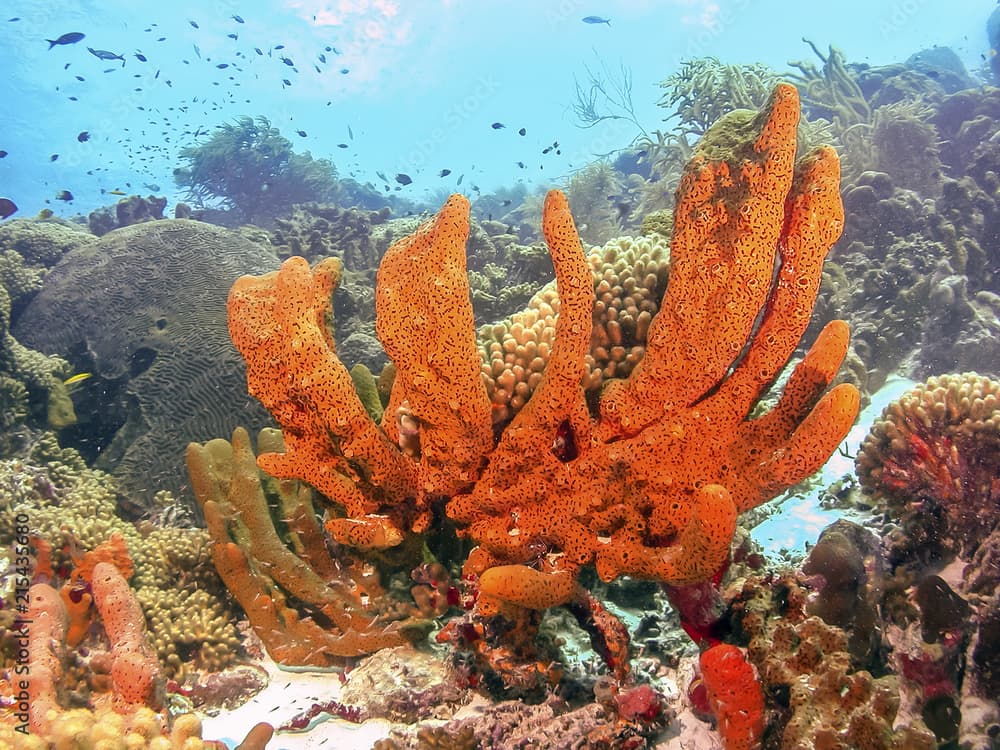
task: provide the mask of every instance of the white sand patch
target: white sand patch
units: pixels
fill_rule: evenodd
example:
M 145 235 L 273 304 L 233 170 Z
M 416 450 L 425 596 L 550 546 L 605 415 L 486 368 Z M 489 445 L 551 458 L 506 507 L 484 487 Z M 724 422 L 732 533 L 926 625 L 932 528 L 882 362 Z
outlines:
M 276 727 L 309 709 L 314 703 L 339 699 L 342 691 L 341 676 L 337 672 L 299 671 L 284 671 L 268 658 L 261 663 L 269 674 L 270 684 L 252 699 L 234 711 L 223 711 L 216 717 L 203 717 L 203 738 L 223 741 L 231 748 L 235 747 L 255 724 L 264 721 Z M 267 746 L 267 750 L 369 750 L 375 742 L 388 736 L 391 725 L 387 720 L 373 720 L 355 724 L 322 714 L 307 732 L 277 733 Z

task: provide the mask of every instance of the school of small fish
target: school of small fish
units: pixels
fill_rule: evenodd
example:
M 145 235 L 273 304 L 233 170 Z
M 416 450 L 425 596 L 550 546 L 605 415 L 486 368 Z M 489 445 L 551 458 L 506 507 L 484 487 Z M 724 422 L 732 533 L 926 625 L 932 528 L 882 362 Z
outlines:
M 180 59 L 183 65 L 206 64 L 225 75 L 224 80 L 211 80 L 211 84 L 219 88 L 219 97 L 200 93 L 172 106 L 158 107 L 148 104 L 148 99 L 135 96 L 135 108 L 149 115 L 149 126 L 136 133 L 124 126 L 117 132 L 105 132 L 105 128 L 79 131 L 74 138 L 80 144 L 116 142 L 125 147 L 136 169 L 151 174 L 165 160 L 175 164 L 177 148 L 196 144 L 199 138 L 210 135 L 211 129 L 199 124 L 195 127 L 186 124 L 192 117 L 209 116 L 211 112 L 239 103 L 240 75 L 250 75 L 253 62 L 261 58 L 273 60 L 289 75 L 280 79 L 282 89 L 293 87 L 293 76 L 301 73 L 297 63 L 280 42 L 266 47 L 254 46 L 250 55 L 235 45 L 215 54 L 219 59 L 203 54 L 197 42 L 191 41 L 192 59 Z M 149 36 L 132 51 L 109 49 L 83 44 L 78 48 L 85 51 L 83 58 L 72 53 L 75 45 L 99 34 L 99 30 L 69 31 L 44 39 L 50 52 L 64 48 L 68 53 L 62 70 L 85 66 L 88 55 L 100 62 L 117 64 L 102 70 L 103 75 L 124 70 L 130 60 L 141 68 L 130 75 L 137 80 L 130 93 L 136 96 L 152 85 L 173 86 L 172 79 L 160 74 L 177 60 L 166 60 L 154 52 L 156 45 L 169 40 L 155 21 L 141 31 Z M 423 168 L 414 172 L 396 171 L 391 181 L 382 169 L 375 172 L 385 192 L 398 191 L 413 184 Z M 307 64 L 318 74 L 322 74 L 330 63 L 344 54 L 336 45 L 328 44 L 323 46 Z M 86 75 L 72 72 L 74 85 L 57 84 L 54 89 L 74 103 L 85 94 Z M 10 217 L 19 209 L 10 198 L 0 198 L 0 220 Z M 53 200 L 70 203 L 76 199 L 69 188 L 60 188 L 53 193 Z M 350 124 L 346 124 L 347 140 L 334 144 L 337 149 L 348 150 L 355 142 L 355 134 Z M 583 24 L 611 26 L 610 18 L 591 15 L 581 18 Z M 130 193 L 119 186 L 109 187 L 99 186 L 101 195 L 124 196 Z M 561 155 L 557 140 L 540 150 L 540 156 Z M 97 178 L 109 168 L 100 164 L 85 171 L 88 176 Z M 497 120 L 488 124 L 489 129 L 499 132 L 507 130 L 507 123 Z M 190 29 L 207 34 L 197 19 L 191 18 L 186 21 Z M 241 15 L 233 14 L 227 17 L 240 28 L 248 23 Z M 439 180 L 454 174 L 450 167 L 435 170 Z M 351 67 L 345 65 L 329 68 L 344 76 L 351 74 Z M 309 133 L 301 127 L 292 127 L 298 138 L 309 139 Z M 233 43 L 239 42 L 240 32 L 230 31 L 224 34 Z M 527 137 L 527 126 L 515 125 L 517 137 Z M 529 164 L 521 158 L 511 164 L 521 170 L 528 169 Z M 145 182 L 143 187 L 156 193 L 161 187 L 154 182 Z M 454 187 L 460 186 L 465 176 L 464 171 L 454 181 Z M 55 163 L 61 154 L 53 151 L 48 160 Z M 0 149 L 0 159 L 8 157 L 9 151 Z M 11 17 L 7 23 L 19 22 L 21 17 Z M 479 194 L 479 188 L 473 183 L 472 192 Z M 253 104 L 249 98 L 244 98 L 242 104 Z M 123 186 L 131 190 L 133 185 L 127 181 Z M 360 168 L 355 151 L 355 168 Z

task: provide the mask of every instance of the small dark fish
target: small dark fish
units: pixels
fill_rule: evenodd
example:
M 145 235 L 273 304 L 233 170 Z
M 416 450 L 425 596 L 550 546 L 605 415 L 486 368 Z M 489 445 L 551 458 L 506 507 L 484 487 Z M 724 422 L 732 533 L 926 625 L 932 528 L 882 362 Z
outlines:
M 225 63 L 220 63 L 216 65 L 216 68 L 221 69 L 225 69 L 229 67 L 229 64 Z
M 385 182 L 389 181 L 385 174 L 383 172 L 377 171 L 376 170 L 376 175 Z
M 241 24 L 245 23 L 244 19 L 241 16 L 237 15 L 232 15 L 231 18 L 236 21 L 236 22 Z
M 197 22 L 193 20 L 189 20 L 189 23 L 193 28 L 198 29 L 200 28 Z
M 525 136 L 526 134 L 526 128 L 523 127 L 518 130 L 518 134 L 521 136 Z
M 462 175 L 460 175 L 456 182 L 456 185 L 461 185 L 464 178 L 464 174 Z
M 74 44 L 85 38 L 85 34 L 78 32 L 70 32 L 61 35 L 56 40 L 46 40 L 49 44 L 49 50 L 58 45 L 67 45 Z
M 143 186 L 144 188 L 153 192 L 159 192 L 162 188 L 156 183 L 144 183 Z
M 52 154 L 50 157 L 50 162 L 54 162 L 58 160 L 59 156 L 58 152 L 57 154 Z
M 67 98 L 72 101 L 78 101 L 78 97 L 74 96 L 71 96 Z
M 74 201 L 74 196 L 70 191 L 66 190 L 61 190 L 56 193 L 56 199 L 62 201 Z
M 491 125 L 492 129 L 497 130 L 502 129 L 506 127 L 503 123 L 499 122 L 495 122 Z
M 160 37 L 155 41 L 160 42 L 166 41 L 166 37 Z
M 550 146 L 543 149 L 542 152 L 543 155 L 548 154 L 551 150 L 552 152 L 552 147 Z
M 256 53 L 260 56 L 263 56 L 264 53 L 263 52 L 259 47 L 255 47 L 254 49 Z
M 511 199 L 506 199 L 502 201 L 501 205 L 502 207 L 506 207 L 511 205 L 512 201 Z
M 610 26 L 610 19 L 605 18 L 597 16 L 587 16 L 581 19 L 583 22 L 589 24 L 606 24 Z
M 0 219 L 5 219 L 14 214 L 18 209 L 15 203 L 9 199 L 4 198 L 0 198 Z
M 342 53 L 335 47 L 329 47 L 328 46 L 327 51 L 331 51 L 335 54 L 337 55 L 341 55 Z
M 238 40 L 238 34 L 236 33 L 230 33 L 226 35 L 227 37 L 234 40 Z
M 279 50 L 284 49 L 285 45 L 281 44 L 279 44 L 272 47 L 273 50 Z
M 449 169 L 442 169 L 439 173 L 439 177 L 445 177 L 451 174 L 451 170 Z
M 82 143 L 89 141 L 90 137 L 90 133 L 87 131 L 81 131 L 77 136 L 77 140 Z
M 290 67 L 294 67 L 294 62 L 290 58 L 285 56 L 281 56 L 279 59 L 285 64 Z
M 296 131 L 299 136 L 302 137 L 307 137 L 307 132 L 301 129 Z
M 290 80 L 288 79 L 282 79 L 283 84 L 290 87 L 292 84 Z
M 347 74 L 350 72 L 349 68 L 341 68 L 339 72 L 342 74 L 346 75 Z
M 13 17 L 8 19 L 8 22 L 16 22 L 21 20 L 20 17 Z
M 352 130 L 350 126 L 347 127 L 349 138 L 351 141 L 354 138 Z
M 85 82 L 86 79 L 83 76 L 77 75 L 76 74 L 75 79 L 82 82 Z
M 350 146 L 346 143 L 341 143 L 337 144 L 338 149 L 339 148 L 345 149 L 349 147 Z
M 196 55 L 199 59 L 201 59 L 201 55 L 200 50 L 197 44 L 193 44 L 193 49 Z
M 408 185 L 412 183 L 412 178 L 408 175 L 404 173 L 398 173 L 395 177 L 396 182 L 403 186 Z
M 136 51 L 138 52 L 134 53 L 134 57 L 141 62 L 147 62 L 147 58 L 140 52 Z
M 100 50 L 88 47 L 88 51 L 95 56 L 102 60 L 121 60 L 124 68 L 125 60 L 123 55 L 118 54 L 105 50 Z
M 327 61 L 325 56 L 322 52 L 318 55 L 318 59 L 323 63 L 326 63 Z
M 520 161 L 518 161 L 517 164 L 518 167 L 522 169 L 526 168 L 524 162 Z
M 9 153 L 5 150 L 0 150 L 0 158 L 5 158 L 8 154 Z

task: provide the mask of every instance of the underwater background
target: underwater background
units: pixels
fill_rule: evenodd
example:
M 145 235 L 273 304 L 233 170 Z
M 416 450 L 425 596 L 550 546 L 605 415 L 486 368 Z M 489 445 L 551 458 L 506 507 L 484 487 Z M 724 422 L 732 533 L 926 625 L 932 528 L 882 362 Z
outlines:
M 0 748 L 630 748 L 1000 748 L 1000 57 L 1000 8 L 986 1 L 815 4 L 748 0 L 490 2 L 373 0 L 268 3 L 7 3 L 1 16 L 0 159 Z

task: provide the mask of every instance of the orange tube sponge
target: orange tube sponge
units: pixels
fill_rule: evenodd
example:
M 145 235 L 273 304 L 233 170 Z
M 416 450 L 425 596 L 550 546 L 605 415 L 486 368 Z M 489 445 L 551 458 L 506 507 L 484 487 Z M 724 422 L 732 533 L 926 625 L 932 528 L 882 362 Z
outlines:
M 828 324 L 792 375 L 775 409 L 751 419 L 752 410 L 794 351 L 808 323 L 818 288 L 824 258 L 843 224 L 837 155 L 823 147 L 795 164 L 798 95 L 793 86 L 780 85 L 760 115 L 727 117 L 710 132 L 684 174 L 678 193 L 670 279 L 664 299 L 648 331 L 646 355 L 627 379 L 609 383 L 599 400 L 597 421 L 592 420 L 580 392 L 579 352 L 588 349 L 593 299 L 581 248 L 560 194 L 549 194 L 543 220 L 556 272 L 560 309 L 550 361 L 532 397 L 501 436 L 479 483 L 447 504 L 450 517 L 465 524 L 482 551 L 465 571 L 477 575 L 492 565 L 520 565 L 522 576 L 534 578 L 540 551 L 554 553 L 556 572 L 594 563 L 604 581 L 625 574 L 683 585 L 706 581 L 725 561 L 738 514 L 757 506 L 818 469 L 850 429 L 858 412 L 859 394 L 852 385 L 840 385 L 827 392 L 848 346 L 848 328 L 841 320 Z M 498 596 L 516 598 L 515 569 L 507 569 Z
M 752 665 L 747 661 L 739 648 L 729 644 L 718 644 L 701 653 L 700 660 L 702 678 L 712 712 L 716 718 L 719 733 L 722 737 L 726 750 L 752 750 L 759 748 L 764 728 L 764 701 L 762 689 Z
M 480 379 L 462 247 L 469 231 L 469 201 L 453 195 L 434 218 L 389 249 L 379 271 L 376 293 L 377 331 L 398 370 L 381 428 L 368 418 L 338 357 L 326 322 L 340 265 L 326 260 L 311 271 L 303 259 L 289 259 L 278 274 L 238 280 L 229 298 L 230 331 L 247 362 L 249 388 L 272 411 L 286 433 L 286 453 L 261 455 L 258 465 L 272 474 L 309 481 L 347 511 L 327 527 L 339 541 L 359 546 L 389 546 L 411 531 L 426 531 L 438 502 L 476 544 L 464 572 L 479 577 L 485 600 L 530 608 L 564 604 L 573 597 L 578 568 L 593 564 L 604 580 L 630 574 L 683 586 L 707 580 L 725 563 L 738 514 L 758 506 L 817 470 L 846 434 L 858 414 L 859 394 L 851 385 L 830 386 L 848 345 L 848 328 L 838 320 L 827 325 L 789 380 L 776 407 L 762 416 L 750 416 L 798 345 L 811 317 L 825 256 L 843 228 L 837 155 L 825 147 L 795 162 L 799 101 L 795 87 L 779 84 L 762 113 L 730 113 L 705 134 L 678 187 L 669 284 L 657 313 L 648 324 L 645 356 L 626 379 L 608 383 L 596 405 L 583 394 L 596 305 L 594 281 L 564 194 L 552 190 L 545 199 L 541 226 L 553 261 L 559 306 L 553 335 L 545 364 L 530 363 L 533 393 L 494 442 L 489 400 Z M 517 386 L 504 375 L 503 389 Z
M 163 697 L 163 682 L 159 664 L 146 636 L 145 618 L 140 605 L 132 593 L 126 580 L 112 563 L 100 562 L 95 565 L 92 580 L 94 599 L 112 646 L 112 663 L 113 707 L 120 713 L 129 713 L 140 704 L 159 710 Z

